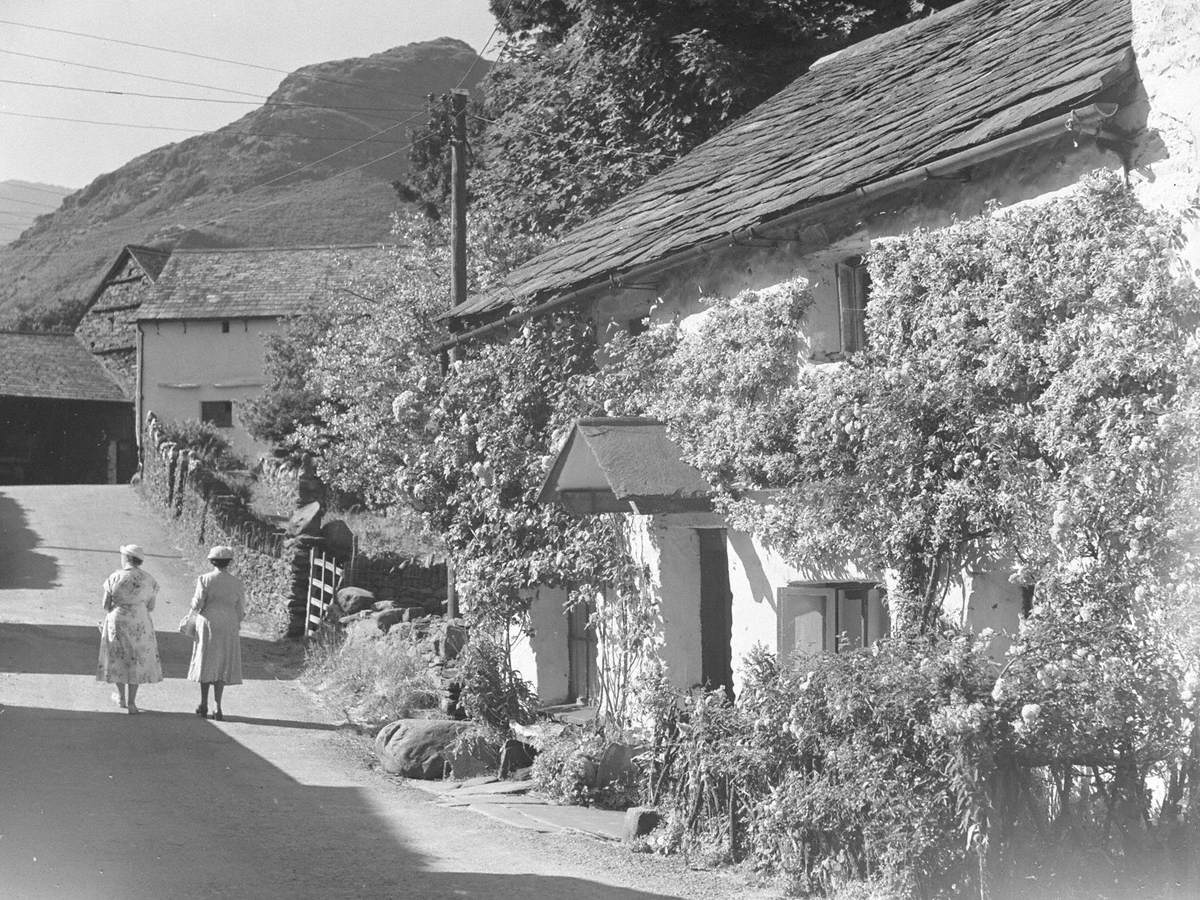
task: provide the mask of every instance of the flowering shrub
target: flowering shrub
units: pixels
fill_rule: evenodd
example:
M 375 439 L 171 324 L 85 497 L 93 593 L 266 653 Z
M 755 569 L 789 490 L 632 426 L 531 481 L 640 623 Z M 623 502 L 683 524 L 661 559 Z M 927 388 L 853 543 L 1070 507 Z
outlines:
M 555 802 L 571 805 L 594 806 L 607 809 L 623 809 L 635 804 L 639 795 L 635 774 L 632 770 L 616 772 L 617 777 L 603 782 L 606 758 L 612 750 L 624 746 L 610 738 L 602 724 L 567 729 L 556 737 L 541 744 L 533 764 L 531 778 L 536 790 Z
M 848 879 L 882 881 L 904 895 L 992 895 L 1029 877 L 1050 892 L 1109 893 L 1117 881 L 1161 886 L 1171 845 L 1177 866 L 1195 844 L 1200 778 L 1196 499 L 1200 436 L 1200 292 L 1172 275 L 1176 222 L 1142 209 L 1119 179 L 1099 176 L 1069 195 L 1036 208 L 997 212 L 889 242 L 873 252 L 869 347 L 834 366 L 811 366 L 794 336 L 805 316 L 802 285 L 714 300 L 698 328 L 660 328 L 639 348 L 617 341 L 613 359 L 639 360 L 653 383 L 623 394 L 630 406 L 663 417 L 689 460 L 716 485 L 726 518 L 801 564 L 852 558 L 895 577 L 888 598 L 895 636 L 875 649 L 807 660 L 811 672 L 759 676 L 731 708 L 718 696 L 666 699 L 661 708 L 650 795 L 665 797 L 672 812 L 662 845 L 714 845 L 790 874 L 804 890 L 831 890 Z M 940 615 L 944 590 L 969 563 L 1002 566 L 1008 560 L 1013 581 L 1032 587 L 1032 611 L 1000 666 L 988 666 L 980 640 L 960 635 Z M 1110 860 L 1108 871 L 1071 862 L 1081 846 Z M 772 489 L 766 507 L 746 489 Z

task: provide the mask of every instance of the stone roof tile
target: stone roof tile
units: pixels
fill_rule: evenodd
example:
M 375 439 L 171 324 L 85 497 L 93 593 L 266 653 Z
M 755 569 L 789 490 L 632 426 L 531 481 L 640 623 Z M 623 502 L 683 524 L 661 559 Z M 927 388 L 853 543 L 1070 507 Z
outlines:
M 121 388 L 81 342 L 73 334 L 18 332 L 0 332 L 0 396 L 117 402 L 129 402 Z
M 386 275 L 397 262 L 396 247 L 377 245 L 354 246 L 175 250 L 160 274 L 151 295 L 138 312 L 138 320 L 159 320 L 281 317 L 302 313 L 333 290 L 348 287 L 356 278 Z
M 966 0 L 937 14 L 861 42 L 819 63 L 771 98 L 511 274 L 502 290 L 470 299 L 447 314 L 451 319 L 495 314 L 515 297 L 530 303 L 602 281 L 641 264 L 656 262 L 901 172 L 908 171 L 1095 101 L 1132 70 L 1130 0 Z

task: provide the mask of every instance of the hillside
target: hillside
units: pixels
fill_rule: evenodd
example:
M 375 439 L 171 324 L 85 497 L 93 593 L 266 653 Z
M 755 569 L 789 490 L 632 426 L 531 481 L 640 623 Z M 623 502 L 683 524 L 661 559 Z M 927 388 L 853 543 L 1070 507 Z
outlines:
M 377 132 L 414 114 L 395 109 L 423 109 L 423 95 L 453 89 L 475 57 L 474 50 L 459 40 L 446 38 L 399 47 L 365 58 L 326 62 L 305 67 L 285 77 L 267 103 L 224 128 L 152 150 L 65 197 L 60 208 L 39 218 L 13 242 L 0 249 L 0 319 L 37 308 L 79 311 L 92 286 L 126 243 L 194 247 L 255 246 L 369 242 L 387 237 L 397 200 L 389 184 L 406 170 L 409 128 L 421 124 L 424 115 L 374 138 Z M 480 64 L 464 87 L 472 87 L 486 69 Z M 348 147 L 333 159 L 322 158 Z
M 57 208 L 63 197 L 72 193 L 72 189 L 55 185 L 15 180 L 0 181 L 0 245 L 10 242 L 33 223 L 36 218 Z

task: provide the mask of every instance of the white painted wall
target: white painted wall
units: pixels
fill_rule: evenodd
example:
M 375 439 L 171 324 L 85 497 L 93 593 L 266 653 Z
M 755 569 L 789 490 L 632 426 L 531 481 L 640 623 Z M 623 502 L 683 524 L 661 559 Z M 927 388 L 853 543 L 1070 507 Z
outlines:
M 542 586 L 534 591 L 531 598 L 528 622 L 514 627 L 510 635 L 512 664 L 521 675 L 533 685 L 541 703 L 545 705 L 561 704 L 575 701 L 568 695 L 569 677 L 569 662 L 567 618 L 564 611 L 568 595 L 565 589 Z
M 154 412 L 161 421 L 200 420 L 203 401 L 233 401 L 233 424 L 227 433 L 234 450 L 251 462 L 270 448 L 252 439 L 239 422 L 239 402 L 260 394 L 266 380 L 264 369 L 264 337 L 281 328 L 278 319 L 229 319 L 229 332 L 223 334 L 221 320 L 147 321 L 139 323 L 141 334 L 140 388 L 142 413 Z

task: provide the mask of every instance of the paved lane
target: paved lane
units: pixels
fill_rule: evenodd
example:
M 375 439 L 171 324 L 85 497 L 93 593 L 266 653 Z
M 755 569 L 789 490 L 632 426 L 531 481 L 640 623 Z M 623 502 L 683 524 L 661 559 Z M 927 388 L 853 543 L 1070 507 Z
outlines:
M 117 486 L 0 487 L 0 898 L 177 898 L 210 897 L 594 898 L 719 897 L 737 894 L 730 882 L 659 863 L 583 838 L 518 831 L 475 815 L 432 806 L 426 795 L 379 777 L 346 756 L 350 742 L 286 675 L 283 651 L 269 642 L 245 635 L 246 683 L 225 693 L 226 722 L 205 721 L 194 715 L 196 686 L 183 680 L 191 643 L 174 632 L 196 577 L 130 488 Z M 116 546 L 139 542 L 149 554 L 144 565 L 162 585 L 155 619 L 167 679 L 140 691 L 141 716 L 128 716 L 110 701 L 111 689 L 94 681 L 100 582 L 119 564 Z

